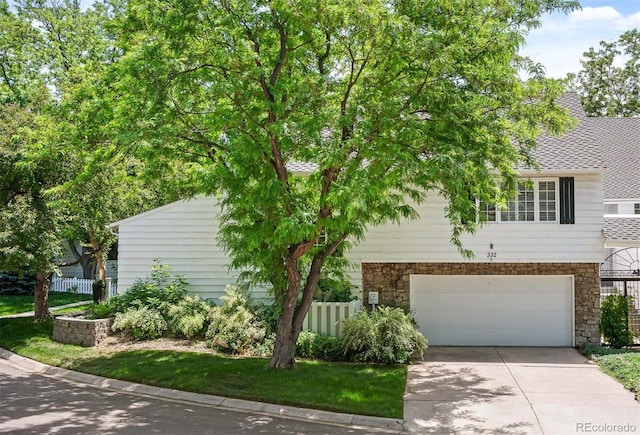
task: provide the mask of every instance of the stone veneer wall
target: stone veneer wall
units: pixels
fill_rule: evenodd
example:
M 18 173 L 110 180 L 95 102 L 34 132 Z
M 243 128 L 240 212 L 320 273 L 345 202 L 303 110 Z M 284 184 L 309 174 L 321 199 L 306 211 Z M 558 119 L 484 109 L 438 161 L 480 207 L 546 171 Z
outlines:
M 96 346 L 110 334 L 113 321 L 112 319 L 100 319 L 92 320 L 69 317 L 57 317 L 54 322 L 53 340 L 63 343 L 70 344 L 77 344 L 85 346 Z
M 576 344 L 591 343 L 600 343 L 600 265 L 596 263 L 362 263 L 363 301 L 368 301 L 368 291 L 378 291 L 380 304 L 394 306 L 410 306 L 410 275 L 415 274 L 450 275 L 573 275 L 575 286 L 575 332 Z

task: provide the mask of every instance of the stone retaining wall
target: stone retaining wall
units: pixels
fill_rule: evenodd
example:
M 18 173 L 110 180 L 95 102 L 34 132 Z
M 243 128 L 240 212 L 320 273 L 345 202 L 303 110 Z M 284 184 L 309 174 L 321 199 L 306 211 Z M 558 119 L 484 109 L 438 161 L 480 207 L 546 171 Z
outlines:
M 77 344 L 85 346 L 96 346 L 108 336 L 111 332 L 111 327 L 113 323 L 113 319 L 100 319 L 92 320 L 69 317 L 58 317 L 54 320 L 53 340 L 63 343 L 70 344 Z
M 363 300 L 368 302 L 368 291 L 375 291 L 379 292 L 379 303 L 384 305 L 409 307 L 410 302 L 410 274 L 453 275 L 573 275 L 575 286 L 575 332 L 576 344 L 600 343 L 600 265 L 596 263 L 362 263 Z

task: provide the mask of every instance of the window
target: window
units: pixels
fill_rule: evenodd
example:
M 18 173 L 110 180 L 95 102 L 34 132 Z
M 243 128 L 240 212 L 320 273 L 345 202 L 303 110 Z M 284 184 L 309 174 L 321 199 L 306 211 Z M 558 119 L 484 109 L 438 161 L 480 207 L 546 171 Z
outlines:
M 507 202 L 507 210 L 501 212 L 500 215 L 501 221 L 505 222 L 524 221 L 533 222 L 535 219 L 535 197 L 533 187 L 520 182 L 519 187 L 519 192 L 518 197 L 513 200 Z
M 559 184 L 558 179 L 542 179 L 527 183 L 523 182 L 519 183 L 519 192 L 516 198 L 506 202 L 507 209 L 496 212 L 495 207 L 482 202 L 479 205 L 480 220 L 487 222 L 558 222 L 559 214 L 559 203 L 558 199 L 559 193 Z
M 640 203 L 635 203 L 634 206 L 634 214 L 639 215 L 640 215 Z
M 495 206 L 490 205 L 484 202 L 480 202 L 478 210 L 479 210 L 480 216 L 481 221 L 486 222 L 496 222 L 497 218 L 496 210 Z
M 618 204 L 605 204 L 605 213 L 608 214 L 618 214 Z
M 556 181 L 540 181 L 538 185 L 539 211 L 539 217 L 540 221 L 549 222 L 547 221 L 556 222 Z
M 323 228 L 318 239 L 314 245 L 314 247 L 321 247 L 325 245 L 327 241 L 327 235 L 326 228 Z

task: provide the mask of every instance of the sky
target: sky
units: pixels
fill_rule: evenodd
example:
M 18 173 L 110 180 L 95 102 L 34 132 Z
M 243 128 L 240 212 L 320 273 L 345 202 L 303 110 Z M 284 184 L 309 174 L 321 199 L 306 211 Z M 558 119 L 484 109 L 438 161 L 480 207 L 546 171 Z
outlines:
M 635 28 L 640 28 L 640 0 L 581 0 L 582 9 L 567 14 L 561 13 L 556 13 L 544 16 L 542 27 L 531 31 L 526 38 L 527 45 L 522 49 L 521 53 L 544 65 L 548 77 L 559 78 L 565 77 L 567 73 L 578 72 L 581 68 L 580 61 L 582 54 L 591 47 L 597 48 L 600 41 L 614 41 L 625 31 Z
M 582 9 L 567 14 L 557 13 L 543 16 L 543 26 L 530 32 L 526 39 L 527 45 L 522 49 L 521 53 L 544 65 L 548 77 L 562 78 L 571 72 L 577 73 L 581 68 L 580 61 L 582 54 L 591 47 L 597 48 L 600 41 L 615 41 L 624 31 L 640 27 L 640 0 L 581 0 Z M 80 0 L 83 7 L 87 7 L 92 4 L 94 0 Z M 9 0 L 10 4 L 14 2 Z

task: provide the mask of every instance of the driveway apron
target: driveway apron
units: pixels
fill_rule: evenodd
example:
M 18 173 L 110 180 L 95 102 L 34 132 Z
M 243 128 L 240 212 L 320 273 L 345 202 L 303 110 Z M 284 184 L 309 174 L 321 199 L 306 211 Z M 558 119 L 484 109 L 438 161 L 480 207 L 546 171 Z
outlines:
M 446 347 L 432 347 L 426 352 L 424 361 L 410 366 L 405 395 L 404 421 L 406 430 L 423 434 L 559 434 L 604 433 L 640 434 L 640 406 L 631 393 L 572 348 Z

